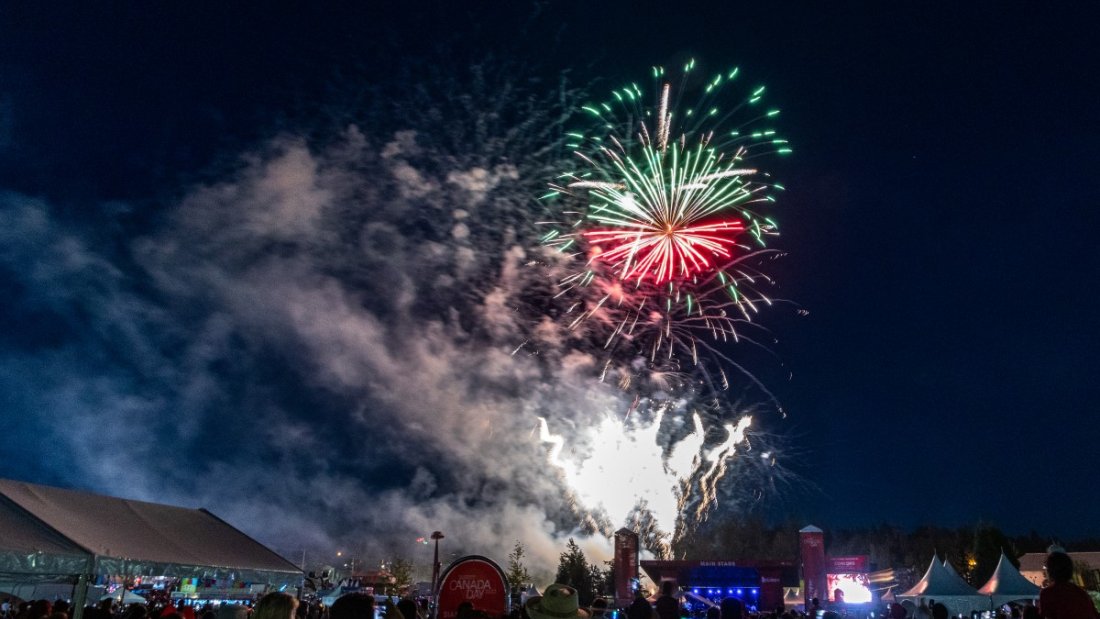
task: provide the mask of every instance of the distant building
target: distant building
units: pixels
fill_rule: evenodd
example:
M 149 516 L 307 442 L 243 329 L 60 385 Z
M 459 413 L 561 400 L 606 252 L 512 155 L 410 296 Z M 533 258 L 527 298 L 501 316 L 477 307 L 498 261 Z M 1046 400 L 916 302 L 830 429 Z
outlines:
M 1088 590 L 1100 591 L 1100 552 L 1069 552 L 1068 554 L 1072 559 L 1076 567 L 1074 579 L 1078 585 Z M 1019 558 L 1020 563 L 1019 570 L 1024 577 L 1036 585 L 1043 586 L 1046 578 L 1044 565 L 1047 553 L 1027 553 Z

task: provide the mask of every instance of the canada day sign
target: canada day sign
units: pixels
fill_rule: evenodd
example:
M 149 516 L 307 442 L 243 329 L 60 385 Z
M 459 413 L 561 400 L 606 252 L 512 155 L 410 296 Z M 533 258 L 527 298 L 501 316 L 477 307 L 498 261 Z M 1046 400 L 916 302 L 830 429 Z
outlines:
M 485 611 L 489 616 L 498 617 L 509 614 L 509 591 L 504 573 L 496 563 L 489 559 L 481 556 L 472 555 L 459 559 L 450 565 L 444 573 L 439 584 L 437 611 L 436 619 L 456 619 L 458 606 L 464 602 L 469 602 L 476 610 Z

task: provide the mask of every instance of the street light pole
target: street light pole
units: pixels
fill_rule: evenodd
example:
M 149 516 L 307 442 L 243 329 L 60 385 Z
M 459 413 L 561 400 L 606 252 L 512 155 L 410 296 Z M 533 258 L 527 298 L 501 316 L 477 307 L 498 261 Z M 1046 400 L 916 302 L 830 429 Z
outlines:
M 435 541 L 432 576 L 432 600 L 433 616 L 437 609 L 438 592 L 437 589 L 439 582 L 440 569 L 441 567 L 439 560 L 439 540 L 444 539 L 444 534 L 439 531 L 435 531 L 430 535 L 431 539 Z

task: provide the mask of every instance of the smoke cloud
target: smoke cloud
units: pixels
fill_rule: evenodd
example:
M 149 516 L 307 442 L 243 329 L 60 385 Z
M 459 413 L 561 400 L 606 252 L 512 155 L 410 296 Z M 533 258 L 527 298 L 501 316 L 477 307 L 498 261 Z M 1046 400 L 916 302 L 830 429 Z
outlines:
M 527 544 L 532 572 L 549 579 L 567 537 L 576 536 L 594 560 L 609 556 L 606 532 L 625 523 L 587 515 L 547 457 L 551 447 L 539 438 L 539 418 L 552 419 L 555 433 L 569 435 L 631 408 L 630 398 L 600 377 L 600 358 L 580 344 L 588 335 L 559 325 L 552 282 L 562 259 L 536 243 L 539 208 L 534 198 L 567 153 L 556 147 L 562 107 L 531 97 L 492 99 L 493 110 L 448 101 L 401 126 L 347 120 L 331 138 L 289 130 L 244 154 L 205 182 L 164 192 L 173 196 L 137 225 L 131 208 L 111 208 L 80 222 L 43 200 L 13 193 L 0 194 L 0 274 L 11 286 L 8 315 L 15 325 L 0 345 L 0 384 L 19 470 L 35 478 L 125 497 L 207 508 L 297 561 L 301 552 L 332 556 L 338 548 L 372 559 L 404 557 L 425 565 L 430 555 L 415 540 L 442 529 L 448 554 L 475 552 L 503 561 L 516 539 Z M 601 446 L 578 440 L 564 449 L 569 453 Z M 510 104 L 515 109 L 506 121 L 498 109 Z
M 20 436 L 33 437 L 16 455 L 43 456 L 33 475 L 75 487 L 146 500 L 206 507 L 287 555 L 349 548 L 370 558 L 408 557 L 423 564 L 428 553 L 414 541 L 436 529 L 445 531 L 450 552 L 479 552 L 502 561 L 516 539 L 527 544 L 534 568 L 552 568 L 566 536 L 579 535 L 577 510 L 537 435 L 538 415 L 572 421 L 620 398 L 588 372 L 594 360 L 575 352 L 557 366 L 527 350 L 513 355 L 531 330 L 544 348 L 559 346 L 564 336 L 549 319 L 535 325 L 519 308 L 532 274 L 526 232 L 501 221 L 502 212 L 515 223 L 530 219 L 532 178 L 521 183 L 518 166 L 503 159 L 479 166 L 486 153 L 443 152 L 431 137 L 412 129 L 372 133 L 348 123 L 339 136 L 318 143 L 288 132 L 240 157 L 234 170 L 187 189 L 160 209 L 152 226 L 126 226 L 127 208 L 92 226 L 76 225 L 45 201 L 13 193 L 0 194 L 0 269 L 15 285 L 12 311 L 25 335 L 7 335 L 0 359 L 5 402 Z M 597 555 L 606 555 L 608 544 L 599 536 L 585 542 Z

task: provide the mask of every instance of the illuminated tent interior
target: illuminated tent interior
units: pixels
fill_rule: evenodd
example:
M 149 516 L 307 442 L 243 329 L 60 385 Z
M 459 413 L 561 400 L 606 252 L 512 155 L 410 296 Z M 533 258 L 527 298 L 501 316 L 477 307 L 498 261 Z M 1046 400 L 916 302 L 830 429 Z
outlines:
M 982 595 L 992 598 L 993 605 L 998 606 L 1014 601 L 1038 599 L 1040 587 L 1027 580 L 1011 562 L 1002 551 L 998 564 L 992 576 L 978 591 Z
M 301 569 L 204 509 L 192 509 L 117 498 L 83 492 L 0 479 L 0 591 L 13 593 L 12 588 L 32 583 L 73 583 L 73 601 L 79 610 L 86 599 L 89 581 L 99 576 L 166 576 L 176 578 L 197 578 L 246 583 L 263 589 L 299 586 L 303 577 Z

